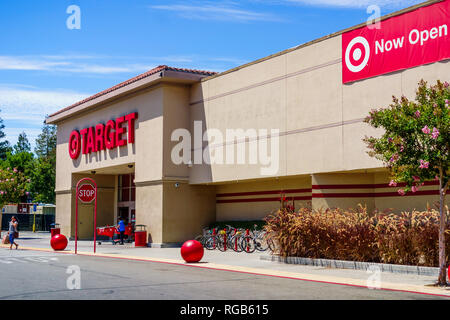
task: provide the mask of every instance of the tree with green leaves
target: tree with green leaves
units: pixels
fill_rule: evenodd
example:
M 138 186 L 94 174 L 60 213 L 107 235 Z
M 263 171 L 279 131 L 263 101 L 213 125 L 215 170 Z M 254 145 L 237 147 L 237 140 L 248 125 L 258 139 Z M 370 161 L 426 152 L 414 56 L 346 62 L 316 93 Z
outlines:
M 17 143 L 14 145 L 13 150 L 14 148 L 14 153 L 30 152 L 31 150 L 31 145 L 29 141 L 25 132 L 23 132 L 19 134 Z
M 33 172 L 31 175 L 31 188 L 35 196 L 35 201 L 47 203 L 55 203 L 55 192 L 56 160 L 56 126 L 44 124 L 42 131 L 36 140 L 35 155 L 36 153 L 37 158 Z
M 23 173 L 28 177 L 31 176 L 35 168 L 35 163 L 36 161 L 32 152 L 28 152 L 22 151 L 24 152 L 14 153 L 8 152 L 6 158 L 2 163 L 2 167 L 5 168 L 10 167 L 15 168 L 19 171 Z
M 12 151 L 12 149 L 8 140 L 5 139 L 6 135 L 4 132 L 5 126 L 3 123 L 3 119 L 0 118 L 0 140 L 4 140 L 2 141 L 0 141 L 0 160 L 5 160 L 7 155 L 7 153 Z
M 27 191 L 29 184 L 32 181 L 16 168 L 11 168 L 9 167 L 5 169 L 0 169 L 0 208 L 3 208 L 4 205 L 9 203 L 16 204 L 22 202 L 23 198 L 28 196 L 29 192 Z M 0 219 L 0 225 L 1 223 L 1 217 Z
M 403 96 L 399 99 L 393 96 L 393 102 L 389 107 L 371 111 L 365 122 L 376 128 L 381 128 L 385 130 L 380 138 L 366 137 L 364 140 L 370 150 L 367 154 L 382 161 L 389 170 L 392 179 L 390 185 L 395 186 L 399 183 L 405 183 L 406 187 L 398 190 L 399 195 L 404 195 L 409 192 L 415 193 L 428 181 L 432 180 L 439 181 L 439 204 L 440 216 L 439 239 L 439 263 L 440 271 L 438 281 L 438 285 L 446 285 L 445 224 L 446 220 L 445 205 L 445 196 L 449 186 L 450 166 L 450 109 L 449 105 L 450 95 L 449 83 L 437 81 L 436 85 L 428 86 L 426 82 L 422 80 L 419 85 L 414 102 Z
M 38 137 L 35 142 L 36 143 L 35 152 L 38 158 L 56 159 L 56 126 L 50 125 L 44 123 L 44 127 L 42 129 L 42 133 Z

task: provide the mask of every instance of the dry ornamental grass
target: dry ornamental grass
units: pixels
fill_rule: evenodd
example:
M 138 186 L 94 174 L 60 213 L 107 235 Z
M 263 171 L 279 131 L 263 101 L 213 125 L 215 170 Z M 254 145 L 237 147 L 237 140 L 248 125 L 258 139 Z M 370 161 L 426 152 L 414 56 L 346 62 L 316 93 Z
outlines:
M 282 209 L 267 217 L 265 228 L 277 244 L 277 253 L 285 257 L 289 256 L 386 263 L 437 267 L 439 261 L 438 246 L 439 212 L 435 210 L 406 212 L 399 214 L 368 213 L 365 207 L 361 207 L 356 211 L 337 209 L 315 210 L 303 208 L 296 212 L 286 209 Z M 450 226 L 447 208 L 446 243 L 446 254 L 450 253 Z

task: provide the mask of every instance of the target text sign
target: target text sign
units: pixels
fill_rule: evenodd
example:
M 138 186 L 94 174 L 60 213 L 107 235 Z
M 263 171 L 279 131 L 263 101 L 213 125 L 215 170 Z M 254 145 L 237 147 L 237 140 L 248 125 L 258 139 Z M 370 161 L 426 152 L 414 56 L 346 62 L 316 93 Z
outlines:
M 343 84 L 417 66 L 444 60 L 450 58 L 450 0 L 428 6 L 382 21 L 380 29 L 364 27 L 342 34 L 342 66 Z

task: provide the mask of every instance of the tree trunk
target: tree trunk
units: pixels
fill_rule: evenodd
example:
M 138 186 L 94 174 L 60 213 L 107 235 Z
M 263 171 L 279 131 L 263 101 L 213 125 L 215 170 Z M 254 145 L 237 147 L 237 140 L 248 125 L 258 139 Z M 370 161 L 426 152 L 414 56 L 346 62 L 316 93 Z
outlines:
M 443 176 L 441 171 L 439 182 L 440 208 L 440 216 L 439 239 L 439 268 L 440 268 L 438 281 L 438 285 L 443 286 L 447 285 L 446 278 L 446 266 L 445 243 L 445 236 L 446 216 L 444 212 L 444 205 L 445 189 L 443 185 Z

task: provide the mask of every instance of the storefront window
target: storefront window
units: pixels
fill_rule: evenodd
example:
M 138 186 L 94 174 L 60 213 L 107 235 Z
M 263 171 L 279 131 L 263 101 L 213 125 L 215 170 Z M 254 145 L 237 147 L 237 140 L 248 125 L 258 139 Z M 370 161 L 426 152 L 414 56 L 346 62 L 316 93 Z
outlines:
M 121 202 L 135 201 L 135 189 L 134 178 L 134 174 L 128 174 L 124 175 L 120 175 L 119 178 L 119 190 L 118 194 L 119 198 L 118 201 Z

